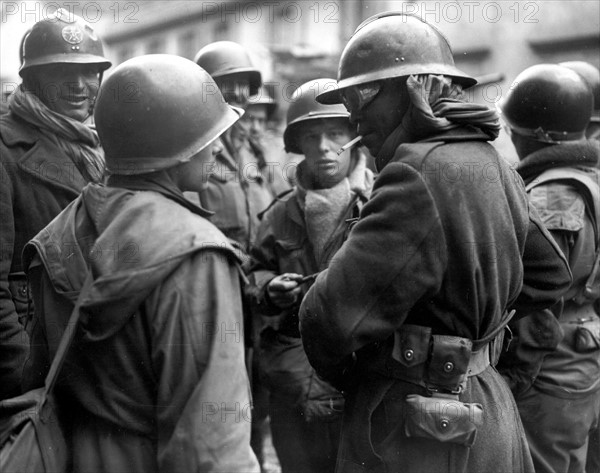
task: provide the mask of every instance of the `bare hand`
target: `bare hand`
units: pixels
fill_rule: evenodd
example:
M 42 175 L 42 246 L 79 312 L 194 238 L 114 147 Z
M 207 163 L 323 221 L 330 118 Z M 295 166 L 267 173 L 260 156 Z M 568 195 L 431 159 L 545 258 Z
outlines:
M 284 273 L 274 278 L 268 283 L 267 290 L 270 301 L 276 306 L 283 309 L 291 307 L 297 300 L 301 292 L 301 286 L 300 281 L 303 276 L 295 273 Z

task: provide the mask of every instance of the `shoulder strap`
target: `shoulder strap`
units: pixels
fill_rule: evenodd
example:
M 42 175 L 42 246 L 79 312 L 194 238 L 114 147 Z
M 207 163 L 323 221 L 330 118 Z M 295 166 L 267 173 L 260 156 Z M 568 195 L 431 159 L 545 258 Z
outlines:
M 552 181 L 568 181 L 575 184 L 583 193 L 584 198 L 594 221 L 594 228 L 596 236 L 596 246 L 600 248 L 600 181 L 600 174 L 595 170 L 588 172 L 576 168 L 566 167 L 549 169 L 541 174 L 526 186 L 526 191 L 529 192 L 534 188 L 542 184 Z
M 507 326 L 514 316 L 517 310 L 513 310 L 504 312 L 503 317 L 499 323 L 493 330 L 483 337 L 477 340 L 473 340 L 473 345 L 477 345 L 482 346 L 492 341 L 495 337 L 499 335 L 502 330 Z
M 276 203 L 282 200 L 282 198 L 286 196 L 296 189 L 297 188 L 293 187 L 292 188 L 285 190 L 277 195 L 270 203 L 266 208 L 257 214 L 257 218 L 261 221 L 266 212 L 270 210 Z
M 94 281 L 91 272 L 89 272 L 74 307 L 68 322 L 67 327 L 62 337 L 46 378 L 45 383 L 45 390 L 44 394 L 46 398 L 53 390 L 60 371 L 62 367 L 69 349 L 76 334 L 80 316 L 80 308 L 83 301 Z
M 582 290 L 574 297 L 575 301 L 582 304 L 589 301 L 595 300 L 599 296 L 594 292 L 597 285 L 596 278 L 600 271 L 600 185 L 599 180 L 600 176 L 600 172 L 594 169 L 590 173 L 576 168 L 565 167 L 549 169 L 544 172 L 533 181 L 529 183 L 526 187 L 527 192 L 537 186 L 550 181 L 568 181 L 571 183 L 575 183 L 582 193 L 589 209 L 593 220 L 596 239 L 596 253 L 591 271 Z

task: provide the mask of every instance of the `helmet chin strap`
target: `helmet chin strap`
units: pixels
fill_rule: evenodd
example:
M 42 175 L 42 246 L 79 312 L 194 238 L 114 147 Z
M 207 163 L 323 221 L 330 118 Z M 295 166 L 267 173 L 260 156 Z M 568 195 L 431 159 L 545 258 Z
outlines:
M 84 119 L 83 118 L 82 123 L 84 123 L 91 117 L 93 117 L 94 108 L 96 103 L 102 82 L 104 73 L 104 71 L 100 71 L 98 74 L 99 78 L 98 91 L 96 95 L 92 101 L 91 99 L 91 102 L 88 108 L 88 113 Z

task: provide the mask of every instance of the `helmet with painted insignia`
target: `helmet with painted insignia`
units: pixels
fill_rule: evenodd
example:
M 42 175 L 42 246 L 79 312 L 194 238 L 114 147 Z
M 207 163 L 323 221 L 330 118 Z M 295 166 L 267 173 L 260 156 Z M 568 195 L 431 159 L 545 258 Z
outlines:
M 101 41 L 91 26 L 80 17 L 64 9 L 60 8 L 52 14 L 35 24 L 22 40 L 20 53 L 21 63 L 19 74 L 23 77 L 23 72 L 32 67 L 58 63 L 75 64 L 88 64 L 97 65 L 99 73 L 111 67 L 111 62 L 104 57 L 103 46 Z

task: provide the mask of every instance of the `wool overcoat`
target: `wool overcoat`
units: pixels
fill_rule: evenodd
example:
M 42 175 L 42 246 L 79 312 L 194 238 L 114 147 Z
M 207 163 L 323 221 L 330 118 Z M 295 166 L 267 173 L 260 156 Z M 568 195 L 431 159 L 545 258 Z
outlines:
M 571 283 L 571 275 L 566 261 L 527 199 L 523 182 L 515 170 L 486 141 L 484 135 L 466 128 L 431 137 L 427 141 L 400 145 L 378 177 L 372 195 L 344 245 L 305 296 L 300 312 L 301 333 L 309 361 L 325 376 L 345 384 L 347 398 L 337 472 L 380 471 L 422 472 L 427 471 L 513 472 L 533 470 L 523 430 L 512 395 L 502 377 L 490 366 L 478 375 L 469 377 L 459 401 L 482 404 L 484 417 L 472 447 L 405 435 L 408 394 L 429 395 L 421 386 L 393 377 L 395 365 L 404 363 L 390 357 L 395 333 L 407 323 L 431 328 L 432 334 L 453 335 L 474 340 L 483 338 L 501 323 L 507 309 L 529 310 L 554 304 Z

